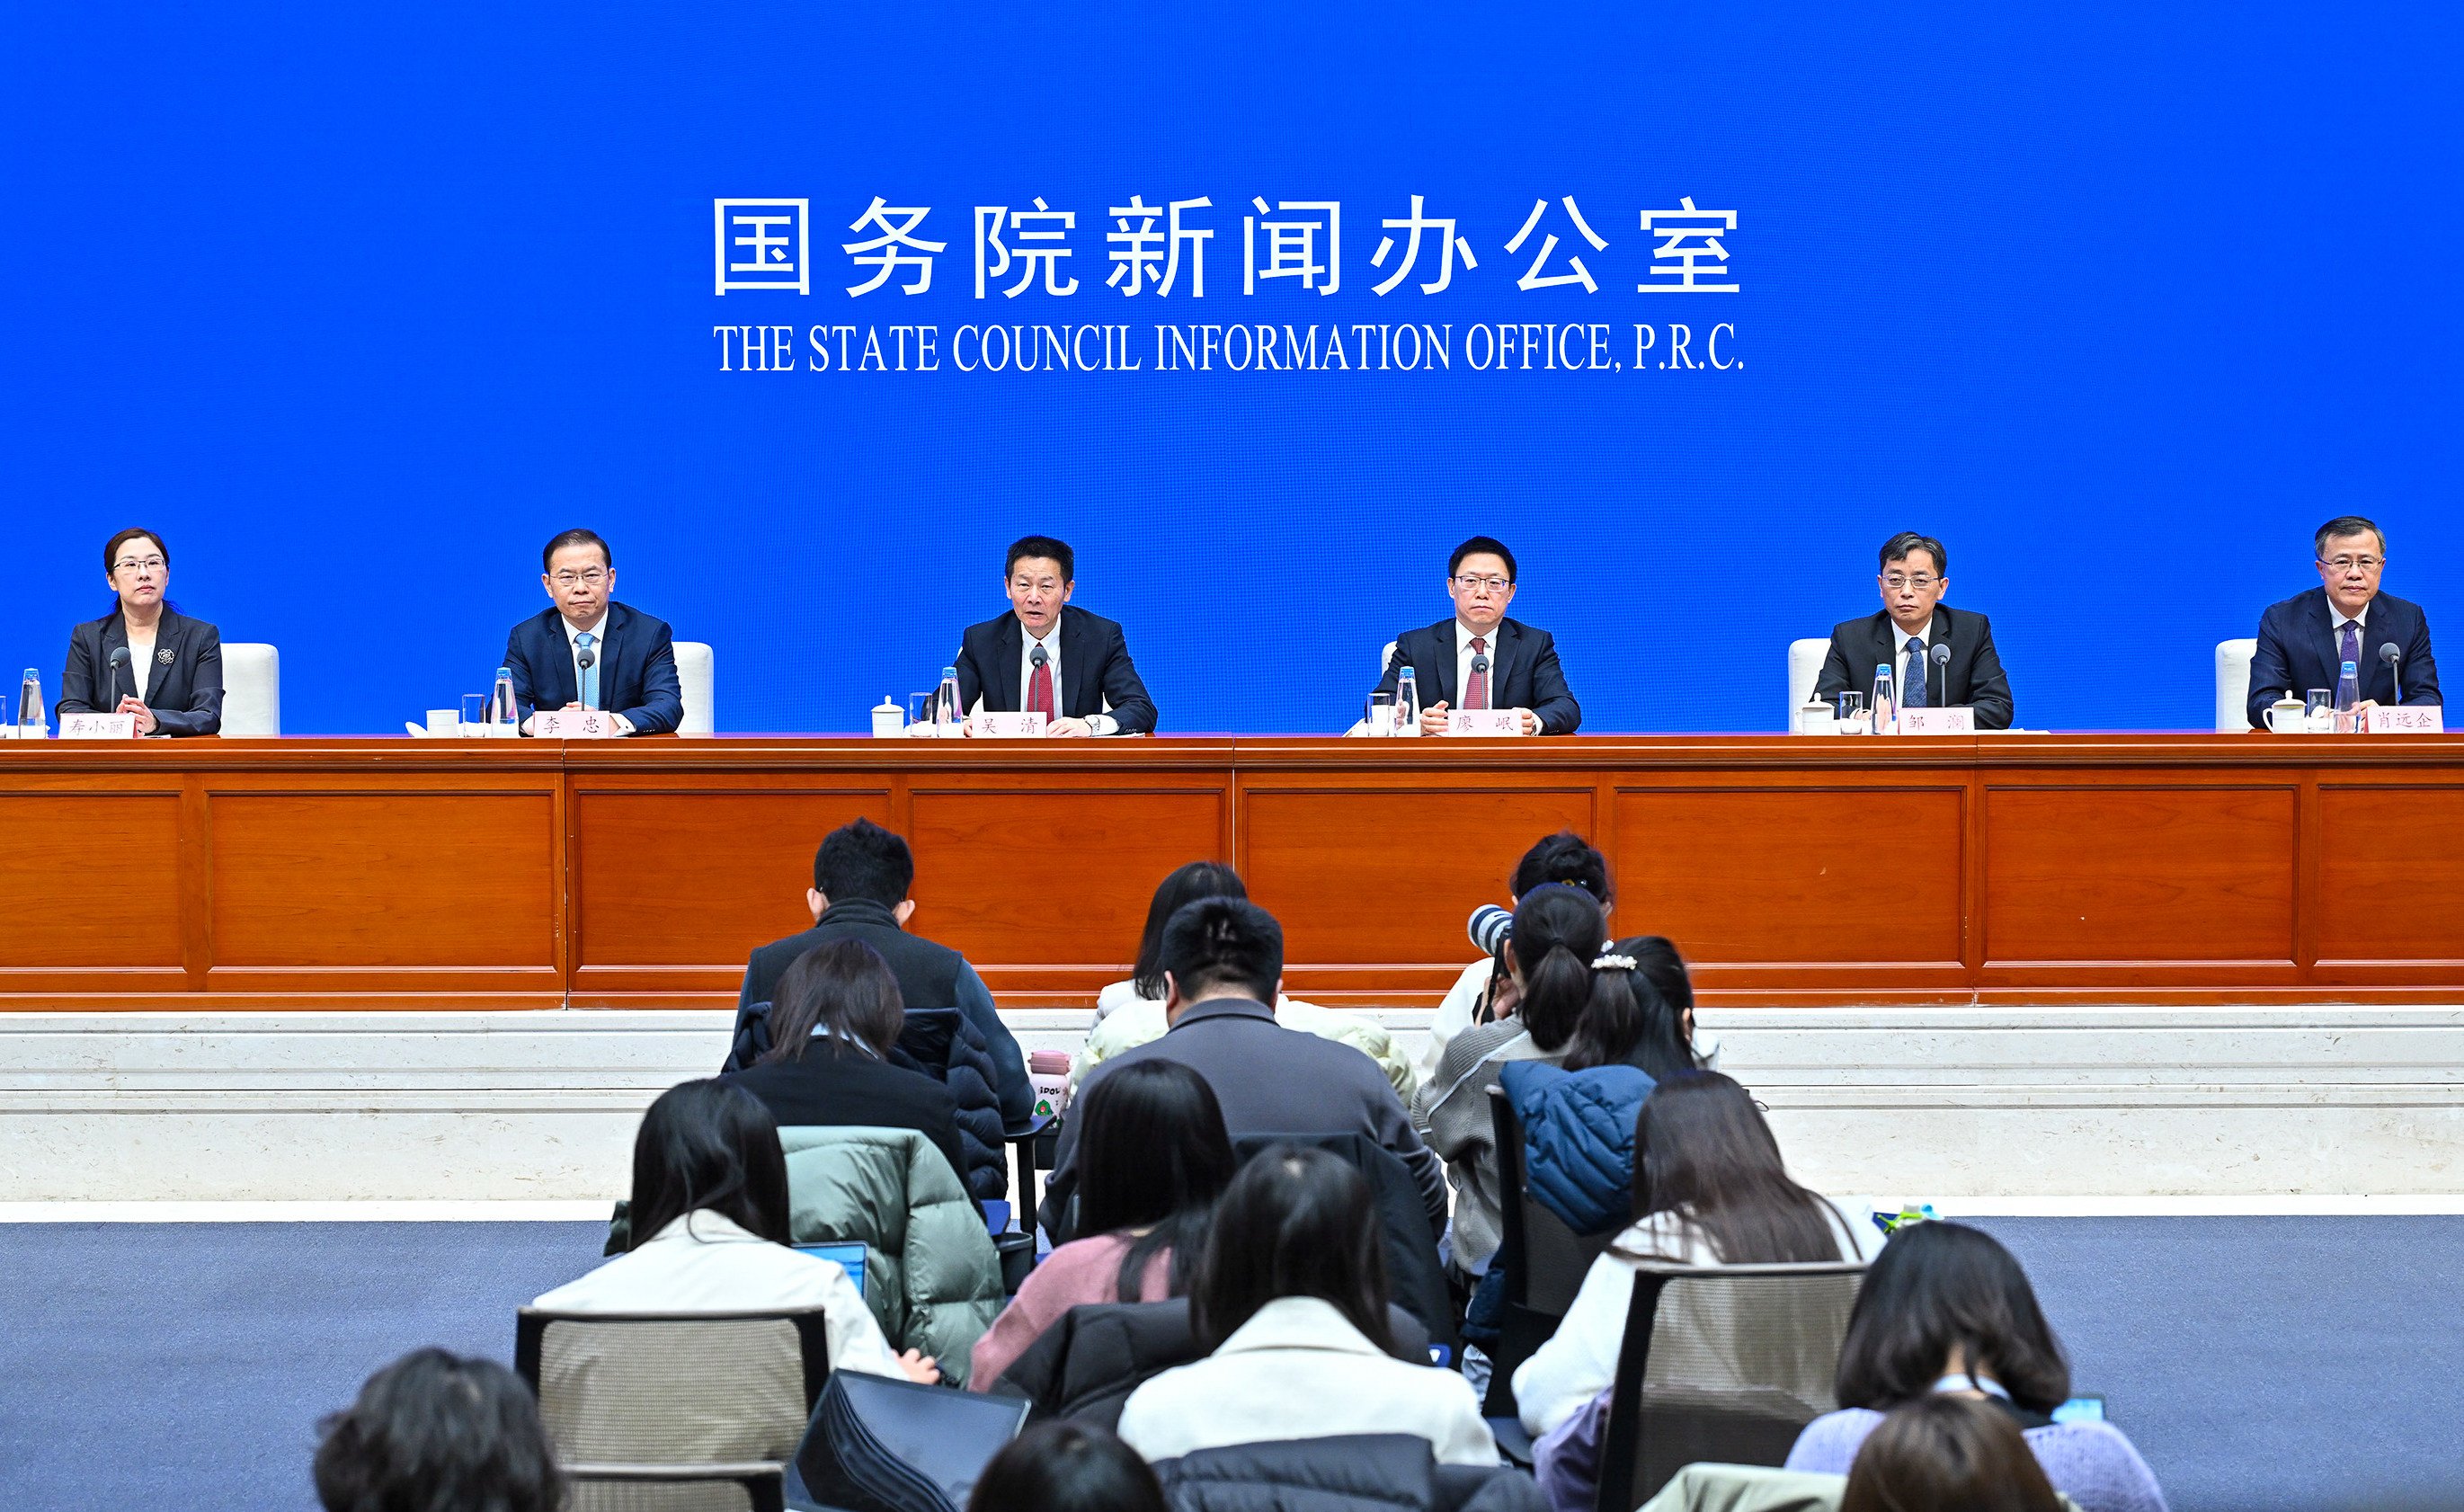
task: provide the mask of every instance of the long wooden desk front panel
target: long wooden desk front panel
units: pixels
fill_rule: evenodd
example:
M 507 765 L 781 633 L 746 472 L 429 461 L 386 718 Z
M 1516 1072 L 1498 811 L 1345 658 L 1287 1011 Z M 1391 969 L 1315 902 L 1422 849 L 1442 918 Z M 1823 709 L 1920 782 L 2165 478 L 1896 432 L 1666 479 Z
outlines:
M 1181 861 L 1226 857 L 1287 928 L 1290 990 L 1330 1002 L 1432 1002 L 1469 954 L 1461 921 L 1473 903 L 1501 899 L 1513 860 L 1540 833 L 1573 826 L 1612 855 L 1620 890 L 1615 928 L 1674 937 L 1709 995 L 1737 1001 L 2464 1000 L 2464 739 L 2115 735 L 1876 741 L 1731 737 L 1600 737 L 1522 744 L 1203 738 L 1004 746 L 751 737 L 559 745 L 307 739 L 0 748 L 0 1008 L 698 1006 L 730 1000 L 750 948 L 803 926 L 813 847 L 827 829 L 864 814 L 916 843 L 918 931 L 967 952 L 1007 1003 L 1081 1003 L 1126 971 L 1155 882 Z

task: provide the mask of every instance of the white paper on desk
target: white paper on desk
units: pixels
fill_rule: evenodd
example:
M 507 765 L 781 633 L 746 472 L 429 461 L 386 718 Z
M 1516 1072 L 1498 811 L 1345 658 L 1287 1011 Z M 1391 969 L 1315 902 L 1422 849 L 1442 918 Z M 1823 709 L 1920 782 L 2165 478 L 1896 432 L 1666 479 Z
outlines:
M 1897 733 L 1905 735 L 1974 734 L 1975 730 L 1972 707 L 1946 707 L 1903 708 L 1899 711 Z
M 1046 716 L 1041 712 L 995 712 L 979 711 L 970 715 L 967 727 L 975 738 L 1044 738 L 1046 734 Z
M 1522 732 L 1520 712 L 1513 709 L 1492 710 L 1470 710 L 1453 709 L 1446 712 L 1446 734 L 1450 736 L 1489 737 L 1521 737 Z
M 611 716 L 601 710 L 541 710 L 533 714 L 532 733 L 536 738 L 576 739 L 613 738 L 620 733 Z
M 2443 734 L 2443 706 L 2411 704 L 2408 705 L 2381 705 L 2371 708 L 2366 714 L 2366 734 Z
M 72 712 L 63 715 L 59 738 L 85 740 L 131 740 L 136 736 L 135 716 L 131 713 Z

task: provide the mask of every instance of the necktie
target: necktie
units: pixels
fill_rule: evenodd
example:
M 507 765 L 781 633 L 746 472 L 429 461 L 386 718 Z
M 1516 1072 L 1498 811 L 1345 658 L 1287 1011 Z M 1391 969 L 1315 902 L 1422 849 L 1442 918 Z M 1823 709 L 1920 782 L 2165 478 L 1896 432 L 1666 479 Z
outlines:
M 1904 648 L 1907 660 L 1902 697 L 1903 708 L 1928 708 L 1927 647 L 1923 640 L 1910 636 Z
M 585 709 L 599 709 L 599 669 L 595 654 L 589 666 L 581 669 L 579 675 L 579 700 Z M 583 651 L 590 651 L 596 643 L 595 637 L 587 632 L 577 633 L 575 641 L 577 648 Z
M 1488 668 L 1477 665 L 1469 675 L 1464 697 L 1464 707 L 1468 710 L 1486 710 L 1490 708 L 1490 679 Z M 1485 652 L 1485 637 L 1474 637 L 1470 644 L 1476 659 L 1481 658 Z
M 2361 646 L 2357 623 L 2347 621 L 2343 627 L 2340 643 L 2341 660 L 2354 664 L 2358 683 L 2361 670 Z
M 1031 669 L 1025 712 L 1043 713 L 1048 722 L 1057 718 L 1050 663 L 1046 660 L 1036 663 Z

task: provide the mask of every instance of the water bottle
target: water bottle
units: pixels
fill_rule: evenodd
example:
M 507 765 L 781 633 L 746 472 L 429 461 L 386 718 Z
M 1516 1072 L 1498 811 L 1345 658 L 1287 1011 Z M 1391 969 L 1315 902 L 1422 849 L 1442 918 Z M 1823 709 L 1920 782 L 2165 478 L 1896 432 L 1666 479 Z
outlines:
M 1895 734 L 1897 709 L 1893 670 L 1888 663 L 1878 664 L 1869 705 L 1872 733 L 1879 734 Z
M 965 715 L 960 708 L 960 693 L 955 667 L 944 667 L 935 697 L 935 720 L 944 734 L 955 736 L 960 734 Z
M 38 669 L 28 667 L 22 676 L 20 698 L 15 719 L 17 737 L 23 739 L 41 739 L 46 724 L 46 711 Z
M 495 672 L 490 702 L 490 721 L 495 727 L 493 734 L 505 736 L 517 734 L 519 722 L 516 696 L 510 668 L 499 668 Z
M 1394 734 L 1400 736 L 1417 736 L 1419 732 L 1420 706 L 1415 669 L 1405 666 L 1399 671 L 1397 684 L 1394 717 L 1396 721 Z
M 2345 734 L 2355 733 L 2361 727 L 2356 709 L 2359 699 L 2357 664 L 2351 661 L 2343 661 L 2334 694 L 2336 731 Z

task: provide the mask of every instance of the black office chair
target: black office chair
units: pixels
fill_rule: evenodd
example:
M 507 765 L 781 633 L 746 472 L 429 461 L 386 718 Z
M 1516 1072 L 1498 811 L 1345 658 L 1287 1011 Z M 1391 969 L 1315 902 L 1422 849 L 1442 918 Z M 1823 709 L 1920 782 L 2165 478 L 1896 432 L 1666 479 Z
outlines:
M 1511 1101 L 1502 1086 L 1487 1089 L 1494 1127 L 1502 1222 L 1501 1242 L 1490 1266 L 1502 1272 L 1505 1294 L 1499 1342 L 1491 1354 L 1493 1370 L 1483 1412 L 1492 1419 L 1515 1418 L 1519 1411 L 1511 1387 L 1511 1374 L 1557 1331 L 1594 1260 L 1608 1249 L 1617 1230 L 1591 1237 L 1581 1236 L 1529 1192 L 1526 1170 L 1523 1129 Z

